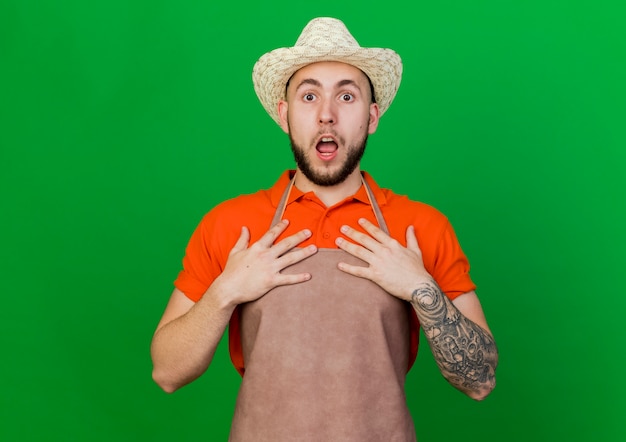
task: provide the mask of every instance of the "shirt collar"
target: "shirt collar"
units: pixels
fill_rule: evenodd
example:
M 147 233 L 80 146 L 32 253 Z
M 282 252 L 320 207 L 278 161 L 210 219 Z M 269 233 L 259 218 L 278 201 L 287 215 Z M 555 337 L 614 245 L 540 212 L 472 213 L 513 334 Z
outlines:
M 288 170 L 281 174 L 279 178 L 270 190 L 270 198 L 273 206 L 277 207 L 284 192 L 293 177 L 295 170 Z M 386 204 L 386 198 L 385 193 L 376 183 L 370 174 L 366 172 L 362 172 L 364 177 L 371 189 L 373 197 L 375 198 L 379 206 L 382 206 Z M 357 192 L 353 196 L 354 199 L 369 205 L 370 203 L 367 193 L 364 186 L 361 186 Z M 301 191 L 294 186 L 291 191 L 287 203 L 287 205 L 301 198 L 305 193 Z

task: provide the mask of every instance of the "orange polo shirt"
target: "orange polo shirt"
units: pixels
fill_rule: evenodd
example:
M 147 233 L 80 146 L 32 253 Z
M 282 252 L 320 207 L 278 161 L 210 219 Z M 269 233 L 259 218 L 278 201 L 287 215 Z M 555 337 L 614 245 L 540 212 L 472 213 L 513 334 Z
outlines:
M 243 195 L 221 203 L 204 216 L 189 241 L 183 261 L 183 267 L 174 285 L 195 303 L 200 299 L 217 276 L 223 271 L 230 251 L 240 236 L 242 226 L 247 226 L 251 235 L 251 244 L 257 241 L 268 230 L 280 200 L 294 172 L 286 170 L 272 188 L 247 195 Z M 363 173 L 380 208 L 391 236 L 406 246 L 406 230 L 409 225 L 414 226 L 426 270 L 431 274 L 445 294 L 451 299 L 476 288 L 469 275 L 469 263 L 460 246 L 451 225 L 445 216 L 432 207 L 379 187 L 368 173 Z M 313 192 L 303 193 L 294 186 L 289 196 L 283 217 L 291 222 L 278 240 L 306 228 L 312 230 L 313 236 L 299 246 L 314 244 L 319 248 L 336 248 L 335 239 L 341 235 L 339 228 L 343 225 L 349 225 L 363 232 L 357 222 L 358 218 L 365 218 L 377 224 L 368 196 L 363 186 L 352 196 L 331 207 L 326 207 Z M 237 309 L 231 319 L 229 330 L 229 343 L 231 358 L 236 369 L 243 375 L 244 368 L 239 331 L 239 315 Z M 411 345 L 411 365 L 415 359 L 418 347 L 419 323 L 413 314 Z

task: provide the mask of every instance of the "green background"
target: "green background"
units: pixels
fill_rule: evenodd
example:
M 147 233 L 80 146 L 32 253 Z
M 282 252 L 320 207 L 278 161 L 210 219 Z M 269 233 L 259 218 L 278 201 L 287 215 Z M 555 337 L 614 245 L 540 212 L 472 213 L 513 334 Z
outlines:
M 501 352 L 497 389 L 482 404 L 472 401 L 445 384 L 425 345 L 408 379 L 407 394 L 420 441 L 625 441 L 624 284 L 626 133 L 626 12 L 621 1 L 497 1 L 379 2 L 369 1 L 294 3 L 131 0 L 58 1 L 1 0 L 0 7 L 0 269 L 3 289 L 0 316 L 1 441 L 226 440 L 239 380 L 223 344 L 205 377 L 169 396 L 151 381 L 150 338 L 172 289 L 189 236 L 203 214 L 221 200 L 271 186 L 282 170 L 294 166 L 285 134 L 267 117 L 252 90 L 251 69 L 258 56 L 276 47 L 291 46 L 309 18 L 328 15 L 343 19 L 362 46 L 393 47 L 403 58 L 405 73 L 398 95 L 369 144 L 363 165 L 384 186 L 436 206 L 450 218 L 471 263 L 479 294 Z

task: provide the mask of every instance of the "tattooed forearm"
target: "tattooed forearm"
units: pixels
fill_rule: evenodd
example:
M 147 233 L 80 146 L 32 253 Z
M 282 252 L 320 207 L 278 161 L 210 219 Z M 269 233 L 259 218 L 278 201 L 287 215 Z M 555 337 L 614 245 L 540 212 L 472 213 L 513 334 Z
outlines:
M 495 371 L 498 357 L 495 342 L 489 333 L 462 315 L 454 305 L 443 293 L 434 280 L 424 284 L 413 292 L 411 302 L 416 311 L 432 350 L 435 359 L 443 375 L 451 384 L 474 398 L 479 399 L 484 397 L 495 387 Z

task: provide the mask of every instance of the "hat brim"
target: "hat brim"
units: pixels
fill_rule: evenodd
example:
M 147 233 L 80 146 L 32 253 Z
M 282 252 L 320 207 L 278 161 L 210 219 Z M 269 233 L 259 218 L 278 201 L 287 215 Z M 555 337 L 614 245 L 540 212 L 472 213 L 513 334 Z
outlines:
M 402 75 L 402 63 L 398 54 L 391 49 L 377 48 L 334 48 L 330 51 L 321 51 L 310 47 L 297 46 L 289 48 L 279 48 L 263 55 L 256 63 L 253 70 L 253 82 L 255 91 L 261 103 L 272 119 L 279 124 L 278 102 L 286 98 L 286 83 L 296 71 L 312 63 L 327 61 L 337 61 L 355 66 L 367 75 L 372 84 L 381 115 L 387 110 L 394 98 L 399 87 Z

